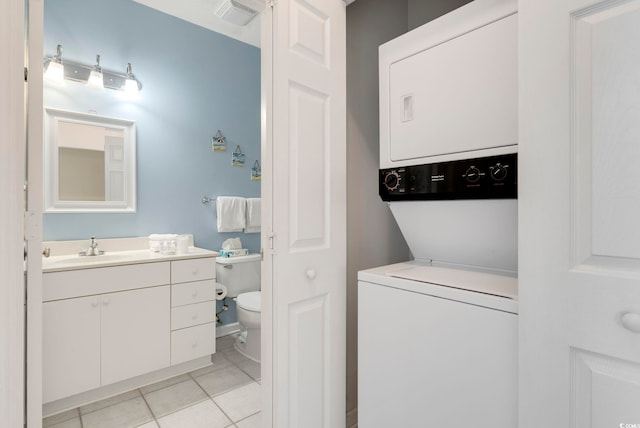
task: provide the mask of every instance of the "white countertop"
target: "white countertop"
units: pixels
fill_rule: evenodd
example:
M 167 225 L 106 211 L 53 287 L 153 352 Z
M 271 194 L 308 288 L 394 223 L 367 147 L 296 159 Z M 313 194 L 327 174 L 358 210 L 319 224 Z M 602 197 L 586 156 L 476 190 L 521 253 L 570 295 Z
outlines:
M 104 255 L 92 256 L 79 256 L 79 252 L 87 249 L 90 240 L 44 241 L 42 247 L 50 249 L 51 257 L 42 257 L 42 273 L 106 267 L 147 263 L 151 263 L 210 257 L 218 257 L 218 252 L 196 247 L 192 235 L 188 235 L 188 251 L 184 253 L 165 254 L 150 252 L 148 237 L 104 238 L 97 237 L 98 249 L 104 251 Z

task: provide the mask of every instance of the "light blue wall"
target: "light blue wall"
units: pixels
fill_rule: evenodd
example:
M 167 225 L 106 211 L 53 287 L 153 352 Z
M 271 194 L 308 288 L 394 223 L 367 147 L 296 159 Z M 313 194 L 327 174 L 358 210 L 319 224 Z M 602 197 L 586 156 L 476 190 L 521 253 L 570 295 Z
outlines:
M 134 75 L 144 84 L 138 100 L 128 102 L 119 91 L 107 90 L 101 93 L 69 81 L 64 87 L 44 87 L 44 106 L 83 112 L 95 110 L 97 114 L 134 120 L 137 125 L 137 149 L 138 211 L 132 214 L 44 214 L 44 240 L 51 240 L 143 236 L 153 233 L 193 233 L 197 247 L 219 249 L 223 240 L 238 235 L 251 252 L 259 252 L 259 234 L 216 233 L 215 204 L 203 205 L 200 201 L 203 196 L 232 195 L 259 196 L 260 182 L 250 180 L 251 165 L 260 157 L 260 53 L 259 49 L 128 0 L 45 0 L 44 41 L 45 55 L 53 55 L 57 44 L 63 45 L 63 59 L 93 65 L 96 54 L 100 54 L 103 69 L 124 72 L 127 63 L 132 62 Z M 219 128 L 227 138 L 228 152 L 211 152 L 210 140 Z M 243 168 L 231 166 L 231 151 L 239 144 L 246 155 L 247 165 Z

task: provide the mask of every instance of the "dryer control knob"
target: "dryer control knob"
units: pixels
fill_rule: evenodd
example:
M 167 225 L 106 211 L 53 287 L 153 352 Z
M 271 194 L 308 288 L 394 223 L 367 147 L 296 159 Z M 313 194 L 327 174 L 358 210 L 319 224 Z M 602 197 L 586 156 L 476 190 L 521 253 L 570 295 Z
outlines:
M 507 175 L 507 166 L 499 163 L 497 163 L 497 164 L 490 168 L 490 174 L 493 179 L 497 181 L 501 181 L 505 179 Z
M 480 178 L 480 170 L 475 166 L 470 166 L 466 171 L 464 175 L 464 178 L 468 181 L 466 182 L 472 183 L 477 182 Z
M 393 190 L 397 189 L 400 183 L 400 177 L 397 171 L 392 171 L 388 173 L 387 173 L 384 178 L 384 184 L 389 191 L 393 191 Z

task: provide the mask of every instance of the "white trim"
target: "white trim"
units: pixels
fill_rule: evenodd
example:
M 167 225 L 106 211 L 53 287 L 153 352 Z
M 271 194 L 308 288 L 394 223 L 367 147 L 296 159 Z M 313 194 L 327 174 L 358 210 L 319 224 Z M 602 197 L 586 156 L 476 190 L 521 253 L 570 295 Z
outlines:
M 269 241 L 273 239 L 272 203 L 273 193 L 272 189 L 273 153 L 273 92 L 273 29 L 274 23 L 273 2 L 262 13 L 261 20 L 261 153 L 262 165 L 261 196 L 262 200 L 261 221 L 262 226 L 261 241 L 261 247 L 263 255 L 263 261 L 261 265 L 261 289 L 262 295 L 261 332 L 261 357 L 262 415 L 261 428 L 273 428 L 273 421 L 275 410 L 273 400 L 273 320 L 274 310 L 273 306 L 272 255 Z
M 42 424 L 42 254 L 42 216 L 43 194 L 42 163 L 43 141 L 43 80 L 42 65 L 44 6 L 42 0 L 28 0 L 28 47 L 29 55 L 28 108 L 27 112 L 28 122 L 28 163 L 27 167 L 29 187 L 27 206 L 28 211 L 25 232 L 28 250 L 27 291 L 27 368 L 27 401 L 26 405 L 27 415 L 26 423 L 29 428 L 40 428 Z
M 0 303 L 0 427 L 21 427 L 24 423 L 24 287 L 23 254 L 24 216 L 24 197 L 23 186 L 25 174 L 25 94 L 24 73 L 25 56 L 24 1 L 2 1 L 0 5 L 0 43 L 3 47 L 3 60 L 0 66 L 0 110 L 0 193 L 4 197 L 0 209 Z
M 240 331 L 240 327 L 238 322 L 233 323 L 221 325 L 216 327 L 216 338 L 218 338 L 239 332 Z

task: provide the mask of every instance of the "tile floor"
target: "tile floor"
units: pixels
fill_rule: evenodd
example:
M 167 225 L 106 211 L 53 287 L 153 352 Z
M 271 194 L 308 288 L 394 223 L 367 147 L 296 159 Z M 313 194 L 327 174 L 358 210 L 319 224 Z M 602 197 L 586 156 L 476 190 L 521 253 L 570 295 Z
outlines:
M 217 351 L 214 357 L 212 366 L 182 375 L 101 401 L 93 403 L 56 415 L 43 419 L 43 428 L 243 428 L 260 428 L 260 365 L 244 357 L 233 348 L 234 335 L 217 338 Z

